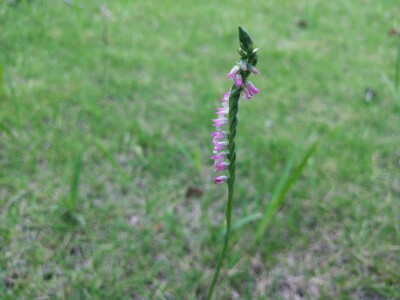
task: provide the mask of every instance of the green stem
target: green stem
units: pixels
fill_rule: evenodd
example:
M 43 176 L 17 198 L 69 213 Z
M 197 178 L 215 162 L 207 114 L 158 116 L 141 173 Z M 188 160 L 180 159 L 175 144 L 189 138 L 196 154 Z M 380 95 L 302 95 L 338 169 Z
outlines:
M 399 38 L 397 50 L 397 55 L 395 69 L 395 88 L 397 92 L 399 92 L 399 88 L 400 66 L 400 40 Z
M 230 163 L 229 168 L 228 193 L 228 199 L 226 209 L 226 228 L 223 248 L 218 260 L 217 264 L 211 285 L 208 291 L 207 300 L 211 299 L 215 285 L 217 281 L 224 259 L 226 255 L 230 237 L 231 231 L 231 226 L 232 204 L 234 190 L 235 174 L 236 162 L 235 143 L 236 129 L 238 121 L 237 117 L 238 109 L 238 103 L 240 95 L 241 88 L 237 88 L 233 85 L 229 100 L 229 128 L 228 147 L 229 153 L 228 155 Z

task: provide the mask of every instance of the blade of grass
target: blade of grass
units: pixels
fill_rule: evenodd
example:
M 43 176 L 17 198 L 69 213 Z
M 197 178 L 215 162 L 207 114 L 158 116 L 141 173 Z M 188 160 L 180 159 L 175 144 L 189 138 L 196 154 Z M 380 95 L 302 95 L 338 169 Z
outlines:
M 3 80 L 3 67 L 0 61 L 0 95 L 2 94 Z
M 231 227 L 232 232 L 250 223 L 261 219 L 262 218 L 262 214 L 260 213 L 255 213 L 242 218 L 233 223 L 232 224 L 232 229 Z M 220 233 L 220 237 L 221 237 L 225 234 L 226 230 L 227 229 L 223 229 Z
M 110 152 L 105 149 L 105 147 L 96 140 L 94 142 L 99 151 L 104 155 L 116 170 L 119 174 L 124 180 L 129 181 L 130 179 L 130 177 L 128 175 L 122 168 L 119 164 L 110 153 Z
M 311 196 L 315 198 L 317 185 L 316 180 L 316 173 L 315 162 L 313 158 L 311 158 L 310 157 L 308 166 L 308 171 L 310 175 L 309 183 L 311 191 Z
M 196 170 L 200 175 L 202 168 L 201 153 L 198 144 L 196 144 L 193 150 L 193 157 L 194 165 Z
M 200 173 L 201 171 L 201 160 L 200 153 L 198 145 L 197 145 L 193 148 L 193 152 L 188 149 L 183 143 L 178 142 L 177 144 L 177 148 L 185 158 L 191 168 L 193 168 L 196 172 Z
M 4 131 L 8 136 L 14 139 L 15 138 L 10 129 L 4 125 L 5 124 L 0 123 L 0 131 Z
M 11 97 L 14 104 L 15 114 L 17 118 L 17 127 L 19 131 L 21 128 L 21 119 L 19 101 L 18 103 L 16 92 L 11 76 L 8 71 L 6 67 L 3 66 L 2 69 L 2 73 L 4 73 L 4 77 L 6 78 L 11 94 Z
M 67 203 L 67 207 L 66 207 L 68 212 L 72 213 L 75 207 L 77 199 L 79 186 L 80 176 L 83 164 L 83 160 L 82 159 L 83 155 L 84 154 L 80 153 L 77 158 L 74 164 L 74 168 L 72 177 L 70 185 L 70 196 Z
M 399 88 L 400 64 L 400 39 L 399 39 L 397 47 L 397 53 L 395 69 L 395 89 L 399 94 Z
M 306 166 L 307 162 L 314 152 L 316 148 L 316 142 L 314 142 L 307 151 L 298 165 L 291 174 L 290 172 L 294 165 L 294 164 L 299 151 L 297 147 L 292 155 L 278 184 L 274 193 L 268 205 L 261 221 L 256 232 L 254 243 L 256 243 L 265 231 L 274 214 L 275 213 L 293 184 L 296 182 L 305 166 Z
M 254 243 L 256 242 L 268 224 L 269 220 L 271 219 L 273 214 L 277 209 L 279 204 L 280 196 L 284 193 L 285 187 L 289 181 L 290 177 L 290 172 L 294 165 L 300 150 L 300 146 L 297 146 L 291 155 L 282 175 L 275 189 L 272 197 L 267 206 L 266 210 L 263 215 L 261 222 L 257 229 Z
M 384 81 L 387 85 L 392 96 L 399 106 L 400 106 L 400 95 L 396 90 L 395 84 L 385 75 L 387 74 L 383 74 L 382 77 Z

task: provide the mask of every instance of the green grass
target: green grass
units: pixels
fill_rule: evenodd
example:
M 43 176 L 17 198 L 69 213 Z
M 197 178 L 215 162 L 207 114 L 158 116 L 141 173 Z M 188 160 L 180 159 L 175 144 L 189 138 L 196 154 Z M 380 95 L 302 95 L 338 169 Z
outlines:
M 387 35 L 388 29 L 400 25 L 398 0 L 375 1 L 208 1 L 108 1 L 107 6 L 112 16 L 106 25 L 99 1 L 38 1 L 21 1 L 17 7 L 0 2 L 0 62 L 1 66 L 0 139 L 0 299 L 201 299 L 209 286 L 222 241 L 226 188 L 212 185 L 210 122 L 220 97 L 231 86 L 225 75 L 237 58 L 237 26 L 241 25 L 249 31 L 260 50 L 258 68 L 261 74 L 251 79 L 262 92 L 249 103 L 240 102 L 237 142 L 237 178 L 233 222 L 244 220 L 234 234 L 215 294 L 217 299 L 400 299 L 400 181 L 399 107 L 382 75 L 394 83 L 398 39 Z M 319 146 L 284 199 L 257 243 L 252 244 L 261 219 L 253 217 L 264 212 L 298 143 L 304 153 L 316 139 Z M 364 101 L 366 88 L 374 90 L 378 96 L 369 102 Z M 186 197 L 190 187 L 201 190 L 201 195 Z M 69 209 L 79 222 L 71 222 L 64 214 Z M 296 26 L 302 19 L 307 28 Z M 302 133 L 312 132 L 303 140 Z

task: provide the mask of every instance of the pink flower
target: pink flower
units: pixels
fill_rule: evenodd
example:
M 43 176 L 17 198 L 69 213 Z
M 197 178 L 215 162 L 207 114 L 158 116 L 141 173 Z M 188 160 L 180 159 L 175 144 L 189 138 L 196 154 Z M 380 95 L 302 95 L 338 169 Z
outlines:
M 225 152 L 222 152 L 218 153 L 210 158 L 214 160 L 217 162 L 220 162 L 225 160 L 227 156 L 227 153 Z
M 252 96 L 260 92 L 260 90 L 255 87 L 250 81 L 247 81 L 245 84 L 245 86 L 250 93 L 251 97 Z
M 227 132 L 223 131 L 219 131 L 217 132 L 212 132 L 211 136 L 213 136 L 215 140 L 217 140 L 227 138 Z
M 214 178 L 214 183 L 217 184 L 221 184 L 227 181 L 228 179 L 228 177 L 226 176 L 219 176 Z
M 227 148 L 228 142 L 219 142 L 213 141 L 214 147 L 213 151 L 215 152 L 213 153 L 217 153 L 219 151 L 225 150 Z
M 252 98 L 248 90 L 246 89 L 247 88 L 243 89 L 243 94 L 242 99 L 245 100 L 250 100 Z
M 218 116 L 225 115 L 229 114 L 229 107 L 224 107 L 222 108 L 217 108 L 217 114 Z
M 225 107 L 229 107 L 229 100 L 231 91 L 231 87 L 230 90 L 230 91 L 224 94 L 222 100 L 221 98 L 222 106 Z
M 222 142 L 215 139 L 213 139 L 212 143 L 215 145 L 223 144 L 228 143 L 226 141 L 222 141 Z
M 224 117 L 223 117 L 216 119 L 212 119 L 213 123 L 214 122 L 213 126 L 218 127 L 228 124 L 228 119 Z
M 243 79 L 241 75 L 242 74 L 237 74 L 235 78 L 235 83 L 236 87 L 239 87 L 243 85 Z
M 219 140 L 219 139 L 213 138 L 212 142 L 215 146 L 215 142 L 216 144 Z
M 227 75 L 228 77 L 229 78 L 233 80 L 236 76 L 237 72 L 241 69 L 240 68 L 237 64 L 236 67 L 235 65 Z
M 254 66 L 250 65 L 249 68 L 250 71 L 255 75 L 257 75 L 259 72 Z
M 230 102 L 229 101 L 230 93 L 231 92 L 224 94 L 222 100 L 221 98 L 221 102 L 226 103 Z
M 229 163 L 225 162 L 216 162 L 214 165 L 215 171 L 218 172 L 224 171 L 229 168 Z
M 245 86 L 245 88 L 243 90 L 243 95 L 242 99 L 246 100 L 250 100 L 252 97 L 254 95 L 260 92 L 250 81 L 246 81 Z
M 247 71 L 247 63 L 245 59 L 241 59 L 240 62 L 240 66 L 243 71 Z

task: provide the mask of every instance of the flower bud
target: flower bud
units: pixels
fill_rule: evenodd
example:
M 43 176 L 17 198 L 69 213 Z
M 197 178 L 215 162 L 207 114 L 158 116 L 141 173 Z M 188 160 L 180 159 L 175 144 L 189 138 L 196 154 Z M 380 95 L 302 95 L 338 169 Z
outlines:
M 248 57 L 247 56 L 247 52 L 245 52 L 242 48 L 238 48 L 237 50 L 239 54 L 240 55 L 244 58 Z
M 214 183 L 217 184 L 221 184 L 227 181 L 228 179 L 228 177 L 226 176 L 219 176 L 214 178 Z

